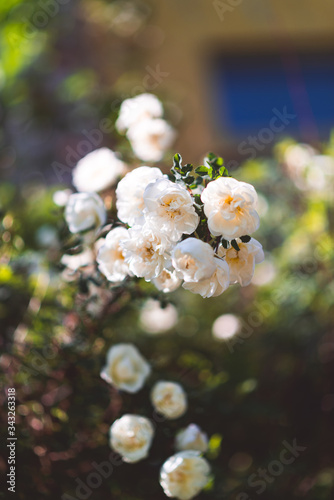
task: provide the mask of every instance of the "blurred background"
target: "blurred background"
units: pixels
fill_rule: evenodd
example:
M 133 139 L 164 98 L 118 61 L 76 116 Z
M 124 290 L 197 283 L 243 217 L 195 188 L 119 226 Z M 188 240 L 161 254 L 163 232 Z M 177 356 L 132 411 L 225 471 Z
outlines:
M 211 437 L 208 455 L 215 477 L 199 498 L 232 500 L 298 498 L 309 500 L 330 500 L 334 491 L 333 413 L 334 407 L 334 284 L 333 280 L 334 176 L 334 55 L 334 2 L 309 0 L 178 0 L 163 1 L 99 0 L 7 0 L 0 4 L 0 199 L 1 223 L 0 276 L 1 364 L 4 386 L 17 388 L 17 498 L 156 500 L 165 498 L 157 480 L 162 458 L 173 454 L 173 437 L 179 428 L 195 422 Z M 255 235 L 266 251 L 266 261 L 259 266 L 249 288 L 231 287 L 222 297 L 206 300 L 181 290 L 165 297 L 170 306 L 146 300 L 155 292 L 143 283 L 141 297 L 128 296 L 120 308 L 102 310 L 103 297 L 68 276 L 68 269 L 60 268 L 64 227 L 61 208 L 53 202 L 54 191 L 71 187 L 72 170 L 80 158 L 103 145 L 120 152 L 132 168 L 139 165 L 125 139 L 113 127 L 122 100 L 144 92 L 153 92 L 163 101 L 166 117 L 178 133 L 173 149 L 158 166 L 168 172 L 173 152 L 181 153 L 186 162 L 200 164 L 208 150 L 223 156 L 233 175 L 256 186 L 260 199 L 261 229 Z M 134 397 L 115 393 L 98 377 L 108 348 L 115 342 L 134 342 L 154 367 L 156 378 L 180 381 L 189 394 L 190 410 L 181 420 L 161 427 L 149 458 L 135 466 L 122 464 L 96 488 L 87 487 L 87 476 L 109 455 L 108 430 L 115 418 L 128 411 L 151 415 L 148 387 Z M 304 448 L 291 464 L 277 467 L 284 441 Z M 2 390 L 2 439 L 6 437 L 6 399 Z M 7 451 L 2 449 L 0 471 L 6 474 Z M 259 470 L 268 470 L 266 478 L 259 479 Z

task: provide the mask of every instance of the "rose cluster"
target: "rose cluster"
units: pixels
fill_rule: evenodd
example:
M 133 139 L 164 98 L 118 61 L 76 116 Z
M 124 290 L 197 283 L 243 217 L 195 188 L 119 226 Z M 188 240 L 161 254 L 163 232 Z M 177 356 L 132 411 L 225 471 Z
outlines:
M 116 125 L 117 130 L 121 133 L 125 133 L 135 154 L 140 160 L 145 161 L 156 162 L 161 160 L 166 152 L 172 145 L 176 136 L 175 130 L 163 119 L 163 107 L 161 101 L 154 95 L 146 93 L 124 100 L 120 108 L 120 112 Z
M 166 495 L 183 500 L 189 500 L 198 494 L 208 483 L 210 471 L 209 463 L 202 456 L 208 449 L 208 438 L 196 424 L 189 424 L 186 428 L 182 429 L 177 433 L 174 444 L 176 453 L 170 457 L 163 463 L 160 473 L 160 483 Z M 101 377 L 116 388 L 134 394 L 142 388 L 151 372 L 150 366 L 133 344 L 118 344 L 111 347 L 107 354 L 107 362 L 101 373 Z M 133 414 L 126 414 L 114 421 L 110 428 L 110 444 L 113 449 L 122 456 L 123 461 L 129 463 L 135 463 L 147 457 L 154 438 L 156 424 L 145 416 Z M 178 419 L 187 412 L 187 398 L 184 390 L 180 384 L 170 381 L 158 381 L 151 390 L 151 402 L 154 409 L 160 415 L 159 422 Z
M 104 240 L 100 240 L 96 260 L 99 270 L 112 285 L 121 284 L 128 277 L 142 278 L 153 283 L 157 289 L 165 293 L 173 291 L 182 284 L 184 288 L 203 297 L 214 297 L 220 295 L 234 282 L 246 287 L 254 275 L 255 264 L 261 262 L 264 257 L 261 244 L 249 236 L 259 228 L 259 216 L 257 212 L 257 194 L 253 186 L 230 177 L 221 160 L 211 153 L 205 160 L 205 164 L 195 169 L 192 164 L 182 165 L 182 157 L 176 153 L 170 176 L 166 175 L 158 167 L 142 166 L 129 171 L 115 153 L 105 148 L 92 152 L 78 163 L 73 173 L 73 184 L 82 192 L 70 195 L 65 211 L 65 215 L 70 231 L 76 233 L 103 227 L 108 219 L 104 200 L 96 193 L 104 190 L 120 178 L 115 191 L 117 215 Z M 119 128 L 130 128 L 136 123 L 147 120 L 148 115 L 159 116 L 161 102 L 146 94 L 123 102 L 117 124 Z

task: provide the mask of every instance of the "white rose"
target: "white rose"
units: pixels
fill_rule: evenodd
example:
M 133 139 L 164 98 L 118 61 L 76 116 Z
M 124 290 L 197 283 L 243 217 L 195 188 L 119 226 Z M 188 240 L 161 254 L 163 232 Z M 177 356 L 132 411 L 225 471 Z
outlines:
M 209 480 L 210 467 L 207 461 L 196 451 L 188 450 L 176 454 L 170 457 L 162 466 L 160 474 L 160 483 L 166 496 L 176 498 L 180 500 L 189 500 L 196 496 L 207 484 Z
M 186 282 L 197 282 L 203 279 L 211 278 L 216 270 L 216 263 L 212 247 L 207 243 L 195 238 L 190 237 L 181 242 L 176 245 L 172 254 L 172 262 L 178 276 Z
M 140 390 L 143 386 L 151 370 L 150 366 L 142 356 L 134 345 L 130 344 L 118 344 L 111 347 L 107 354 L 107 363 L 100 374 L 103 379 L 117 388 L 127 392 L 134 393 Z
M 150 333 L 160 333 L 165 332 L 169 330 L 175 326 L 178 320 L 178 313 L 176 308 L 171 304 L 167 304 L 166 307 L 161 307 L 160 301 L 148 299 L 145 303 L 141 311 L 140 316 L 140 323 L 143 329 Z
M 206 434 L 195 424 L 189 424 L 188 427 L 178 432 L 175 443 L 176 450 L 181 451 L 189 450 L 193 450 L 205 453 L 208 448 L 208 438 Z
M 145 206 L 144 215 L 149 224 L 158 228 L 163 232 L 167 234 L 171 240 L 175 241 L 179 240 L 182 234 L 192 234 L 196 229 L 199 222 L 199 217 L 196 213 L 192 198 L 187 189 L 165 178 L 161 178 L 148 185 L 144 193 L 144 200 Z
M 111 230 L 107 235 L 103 244 L 100 248 L 96 259 L 101 273 L 105 275 L 110 282 L 119 282 L 124 280 L 127 275 L 129 275 L 129 267 L 124 258 L 124 251 L 120 244 L 120 242 L 128 238 L 128 230 L 124 228 L 120 227 Z
M 223 237 L 229 240 L 252 233 L 259 228 L 259 217 L 256 210 L 257 198 L 257 194 L 253 186 L 247 183 L 237 181 L 236 179 L 225 177 L 221 177 L 209 183 L 202 193 L 201 198 L 204 205 L 204 212 L 208 219 L 208 225 L 211 233 L 215 236 L 223 235 Z
M 110 429 L 110 444 L 113 449 L 122 456 L 124 462 L 134 463 L 146 458 L 154 436 L 154 429 L 152 423 L 145 417 L 136 415 L 126 414 L 114 422 Z
M 124 250 L 125 260 L 129 264 L 129 269 L 135 276 L 144 278 L 148 281 L 157 277 L 170 262 L 169 252 L 171 249 L 171 243 L 165 235 L 156 230 L 154 230 L 145 224 L 144 226 L 136 226 L 128 230 L 129 238 L 122 242 L 122 246 Z
M 238 283 L 242 286 L 246 286 L 251 282 L 255 269 L 255 265 L 263 261 L 264 259 L 264 255 L 262 246 L 256 239 L 252 238 L 248 243 L 243 243 L 239 240 L 237 241 L 240 251 L 236 250 L 232 247 L 227 250 L 221 246 L 218 252 L 220 256 L 224 257 L 229 267 L 230 275 L 230 283 Z
M 101 226 L 106 222 L 106 212 L 104 204 L 101 198 L 96 193 L 74 193 L 69 198 L 65 210 L 65 218 L 71 232 L 76 233 L 87 230 L 94 227 Z
M 171 271 L 167 269 L 163 269 L 161 273 L 157 278 L 153 278 L 152 281 L 156 288 L 164 293 L 168 293 L 172 292 L 178 288 L 181 284 L 182 280 L 177 276 L 175 271 Z
M 187 406 L 187 400 L 186 395 L 181 385 L 173 382 L 160 381 L 155 384 L 151 393 L 151 400 L 154 408 L 166 418 L 169 419 L 175 419 L 181 417 L 186 412 Z
M 118 212 L 118 216 L 121 221 L 127 223 L 132 227 L 143 215 L 143 211 L 145 207 L 143 197 L 144 192 L 149 183 L 153 182 L 164 176 L 160 169 L 146 166 L 137 168 L 125 175 L 125 176 L 118 184 L 116 191 L 116 205 Z
M 118 131 L 123 132 L 133 125 L 147 118 L 160 118 L 163 114 L 163 107 L 161 102 L 154 94 L 145 93 L 135 97 L 124 100 L 121 105 L 118 119 L 116 122 L 116 127 Z
M 105 147 L 92 151 L 79 161 L 73 171 L 73 184 L 79 192 L 99 192 L 107 188 L 116 183 L 117 179 L 125 173 L 126 169 L 125 163 L 120 160 L 113 151 Z
M 127 133 L 127 137 L 136 156 L 141 160 L 155 162 L 159 161 L 163 158 L 164 154 L 172 145 L 176 136 L 175 130 L 163 119 L 146 119 L 135 124 L 130 127 Z
M 216 297 L 220 295 L 229 287 L 230 281 L 229 267 L 227 263 L 223 260 L 219 259 L 215 257 L 214 259 L 216 266 L 215 270 L 211 277 L 200 280 L 196 282 L 187 282 L 183 283 L 183 288 L 187 289 L 193 293 L 200 294 L 204 298 Z

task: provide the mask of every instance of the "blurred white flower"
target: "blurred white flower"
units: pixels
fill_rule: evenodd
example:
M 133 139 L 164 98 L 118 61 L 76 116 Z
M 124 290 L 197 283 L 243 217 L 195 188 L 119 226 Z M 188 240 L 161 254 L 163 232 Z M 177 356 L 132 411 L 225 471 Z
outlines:
M 258 286 L 263 286 L 269 283 L 274 280 L 277 274 L 277 269 L 273 261 L 268 260 L 268 257 L 266 257 L 266 260 L 256 266 L 254 275 L 252 279 L 252 283 Z
M 161 160 L 166 152 L 172 145 L 176 137 L 176 132 L 166 121 L 160 118 L 155 119 L 147 119 L 139 122 L 131 126 L 128 130 L 127 137 L 135 154 L 140 160 L 147 161 L 156 162 Z
M 141 311 L 140 316 L 140 324 L 144 330 L 150 333 L 161 333 L 169 330 L 175 326 L 178 320 L 178 313 L 176 308 L 171 304 L 167 304 L 166 307 L 162 307 L 159 301 L 152 299 L 148 299 L 145 303 Z
M 284 154 L 284 162 L 286 166 L 288 174 L 295 184 L 297 188 L 303 191 L 314 192 L 320 192 L 322 195 L 332 191 L 334 178 L 334 160 L 331 156 L 318 154 L 312 147 L 306 144 L 295 144 L 288 147 Z
M 261 263 L 264 259 L 264 255 L 262 246 L 256 239 L 252 238 L 248 243 L 243 243 L 238 240 L 239 252 L 232 247 L 226 250 L 221 246 L 218 251 L 219 255 L 225 259 L 229 267 L 230 275 L 230 283 L 238 283 L 242 286 L 247 286 L 251 281 L 253 277 L 255 269 L 255 264 Z
M 184 282 L 182 287 L 194 293 L 200 294 L 204 298 L 216 297 L 220 295 L 229 287 L 230 281 L 229 267 L 227 263 L 223 260 L 214 257 L 214 261 L 216 265 L 216 268 L 214 272 L 209 278 L 205 278 L 195 282 Z
M 156 288 L 164 293 L 168 293 L 172 292 L 178 288 L 180 287 L 182 280 L 177 276 L 175 271 L 171 271 L 167 269 L 163 269 L 163 271 L 161 272 L 157 278 L 153 278 L 152 281 Z
M 159 276 L 163 269 L 168 266 L 170 261 L 169 252 L 171 249 L 171 243 L 165 235 L 155 229 L 153 230 L 146 224 L 143 226 L 135 226 L 128 230 L 129 238 L 121 242 L 124 250 L 125 260 L 129 264 L 129 269 L 135 276 L 144 278 L 148 281 Z
M 60 207 L 64 207 L 66 205 L 69 198 L 72 193 L 71 189 L 66 189 L 62 190 L 58 190 L 54 192 L 53 197 L 53 201 L 56 205 Z
M 257 198 L 257 194 L 253 186 L 247 183 L 237 181 L 236 179 L 227 177 L 221 177 L 209 183 L 202 193 L 201 198 L 204 204 L 204 212 L 208 219 L 208 225 L 211 233 L 215 236 L 223 235 L 223 237 L 229 240 L 248 234 L 253 233 L 259 226 L 259 217 L 256 210 Z
M 117 344 L 110 348 L 107 354 L 107 363 L 100 374 L 103 379 L 117 388 L 127 392 L 134 393 L 140 390 L 143 386 L 151 370 L 150 366 L 133 344 Z
M 207 243 L 195 238 L 190 237 L 181 242 L 176 245 L 172 254 L 172 262 L 178 276 L 186 282 L 197 282 L 203 279 L 211 278 L 211 276 L 216 272 L 216 263 L 212 247 Z
M 72 255 L 64 254 L 61 259 L 61 263 L 66 266 L 69 270 L 73 271 L 77 271 L 81 267 L 85 267 L 94 264 L 94 255 L 92 251 L 88 248 L 77 254 Z
M 162 466 L 160 474 L 160 483 L 166 496 L 176 498 L 180 500 L 189 500 L 196 496 L 207 484 L 209 480 L 210 467 L 207 461 L 197 451 L 187 450 L 176 454 L 170 457 Z
M 110 430 L 110 444 L 113 449 L 122 456 L 124 462 L 133 463 L 137 462 L 147 457 L 154 435 L 154 429 L 152 423 L 145 417 L 136 415 L 126 414 L 112 424 Z
M 93 151 L 79 161 L 73 171 L 73 184 L 79 192 L 99 192 L 115 184 L 118 178 L 125 174 L 126 170 L 126 164 L 120 160 L 115 153 L 108 148 L 104 147 Z
M 160 169 L 146 166 L 142 166 L 126 174 L 124 178 L 119 182 L 116 191 L 116 205 L 118 212 L 118 216 L 121 221 L 127 223 L 132 227 L 143 215 L 143 211 L 145 207 L 143 197 L 145 189 L 150 183 L 155 181 L 160 178 L 166 177 L 161 171 Z
M 106 212 L 104 204 L 101 198 L 96 193 L 74 193 L 69 198 L 65 210 L 65 218 L 71 232 L 76 233 L 100 226 L 104 224 L 106 220 Z
M 151 393 L 151 400 L 154 408 L 166 418 L 169 419 L 176 419 L 182 416 L 186 412 L 187 406 L 187 400 L 186 395 L 181 385 L 173 382 L 163 381 L 159 381 L 154 386 Z
M 161 102 L 154 94 L 144 93 L 132 98 L 124 100 L 121 105 L 118 119 L 116 122 L 116 127 L 118 131 L 123 132 L 133 125 L 134 125 L 143 120 L 151 118 L 160 118 L 163 114 L 163 107 Z
M 105 275 L 108 280 L 112 282 L 122 282 L 129 273 L 129 267 L 124 258 L 124 251 L 120 243 L 128 238 L 128 230 L 122 227 L 119 227 L 111 230 L 107 235 L 104 242 L 98 252 L 97 261 L 100 272 Z
M 287 168 L 289 174 L 293 180 L 298 180 L 303 173 L 307 166 L 311 163 L 316 152 L 312 147 L 306 144 L 294 144 L 287 147 L 284 153 L 284 162 Z
M 241 329 L 241 323 L 240 319 L 236 316 L 232 314 L 225 314 L 218 317 L 214 322 L 212 326 L 212 333 L 215 338 L 219 340 L 226 340 L 231 338 L 238 333 Z
M 199 217 L 196 213 L 193 203 L 193 200 L 187 189 L 165 178 L 160 178 L 146 187 L 144 194 L 144 200 L 145 206 L 144 215 L 147 222 L 161 231 L 167 234 L 171 240 L 176 241 L 184 234 L 191 234 L 196 230 L 199 221 Z
M 208 438 L 206 434 L 195 424 L 190 424 L 186 428 L 179 431 L 176 437 L 175 445 L 176 451 L 195 450 L 204 453 L 208 450 Z

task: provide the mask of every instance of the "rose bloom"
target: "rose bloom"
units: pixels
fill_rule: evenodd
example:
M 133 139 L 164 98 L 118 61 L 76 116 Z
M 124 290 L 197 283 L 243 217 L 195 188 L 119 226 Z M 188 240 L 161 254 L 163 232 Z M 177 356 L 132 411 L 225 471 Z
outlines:
M 152 281 L 158 290 L 163 292 L 164 293 L 168 293 L 172 292 L 178 288 L 180 287 L 182 280 L 178 278 L 175 271 L 171 271 L 167 269 L 163 269 L 163 271 L 161 272 L 157 278 L 153 278 Z
M 107 354 L 107 363 L 100 374 L 103 379 L 117 388 L 124 391 L 132 393 L 138 392 L 143 386 L 151 370 L 150 366 L 133 344 L 116 344 L 110 348 Z
M 165 178 L 161 178 L 148 185 L 144 193 L 144 199 L 145 207 L 144 214 L 146 221 L 168 235 L 171 240 L 176 241 L 184 234 L 192 234 L 196 229 L 199 222 L 199 217 L 196 213 L 192 198 L 187 189 Z
M 65 210 L 65 218 L 71 232 L 76 233 L 100 226 L 104 224 L 106 220 L 106 212 L 104 204 L 101 198 L 96 193 L 74 193 L 69 198 Z
M 130 272 L 136 276 L 145 278 L 148 281 L 158 276 L 169 262 L 170 260 L 168 252 L 171 250 L 171 243 L 165 235 L 156 230 L 152 230 L 146 223 L 144 226 L 136 226 L 128 230 L 129 238 L 123 241 L 122 244 L 124 250 L 125 260 L 128 263 Z
M 252 238 L 248 243 L 243 243 L 238 240 L 239 252 L 232 247 L 226 250 L 221 246 L 218 252 L 220 256 L 224 257 L 229 267 L 230 273 L 230 283 L 238 283 L 242 286 L 247 286 L 251 282 L 255 269 L 255 264 L 261 263 L 264 259 L 264 255 L 262 246 L 256 239 Z
M 207 243 L 195 238 L 190 237 L 179 243 L 175 247 L 172 254 L 172 262 L 178 276 L 186 282 L 197 282 L 203 279 L 211 278 L 216 270 L 216 263 L 212 247 Z
M 173 382 L 160 381 L 155 384 L 151 393 L 151 400 L 154 408 L 166 418 L 169 419 L 176 419 L 182 416 L 186 412 L 187 406 L 187 400 L 186 395 L 181 385 Z
M 221 295 L 229 286 L 230 282 L 230 276 L 229 267 L 227 263 L 223 260 L 219 259 L 215 257 L 214 259 L 216 266 L 215 270 L 211 277 L 202 279 L 196 282 L 187 282 L 183 283 L 183 288 L 187 289 L 193 293 L 200 294 L 203 298 L 207 298 L 214 297 Z
M 160 301 L 151 299 L 148 299 L 145 303 L 141 311 L 140 316 L 140 324 L 144 330 L 150 333 L 162 333 L 167 331 L 173 328 L 176 324 L 178 320 L 178 313 L 176 308 L 171 304 L 167 304 L 166 307 L 161 307 Z
M 209 183 L 201 195 L 201 199 L 204 204 L 204 212 L 208 219 L 208 224 L 210 232 L 215 236 L 223 235 L 223 237 L 229 240 L 248 234 L 252 233 L 259 228 L 259 217 L 256 210 L 257 198 L 257 194 L 253 186 L 247 183 L 240 182 L 233 178 L 221 177 Z
M 120 282 L 124 280 L 127 275 L 129 275 L 129 265 L 125 262 L 124 251 L 119 242 L 126 240 L 128 237 L 128 230 L 124 228 L 120 227 L 111 230 L 107 235 L 103 244 L 98 251 L 97 261 L 100 272 L 105 275 L 108 280 L 112 282 Z
M 73 184 L 79 192 L 99 192 L 111 186 L 116 183 L 117 179 L 125 173 L 126 169 L 125 163 L 120 160 L 113 151 L 105 147 L 92 151 L 79 161 L 73 171 L 72 178 Z
M 145 93 L 135 97 L 124 100 L 121 105 L 118 119 L 116 122 L 116 127 L 118 131 L 123 132 L 133 125 L 146 119 L 151 118 L 160 118 L 163 114 L 163 107 L 161 102 L 154 94 Z
M 164 120 L 159 118 L 160 119 L 146 119 L 135 124 L 130 127 L 127 133 L 127 137 L 135 154 L 140 160 L 147 161 L 156 162 L 161 160 L 166 152 L 172 145 L 176 136 L 175 130 Z
M 116 191 L 116 205 L 118 212 L 118 218 L 123 222 L 127 223 L 132 227 L 143 215 L 143 211 L 145 207 L 143 196 L 145 189 L 149 183 L 156 181 L 159 178 L 165 177 L 160 169 L 146 166 L 142 166 L 126 174 L 124 178 L 119 182 Z
M 195 424 L 189 424 L 188 427 L 178 432 L 176 438 L 175 447 L 177 451 L 193 450 L 205 453 L 208 448 L 208 438 L 206 434 Z
M 160 483 L 166 496 L 176 498 L 182 500 L 189 500 L 196 496 L 207 484 L 209 480 L 210 468 L 209 464 L 204 458 L 200 456 L 199 452 L 192 450 L 186 450 L 178 453 L 170 457 L 162 466 L 160 474 Z
M 147 418 L 136 415 L 126 414 L 114 422 L 110 429 L 110 444 L 113 449 L 122 456 L 124 462 L 134 463 L 146 458 L 154 436 L 154 429 L 152 423 Z

